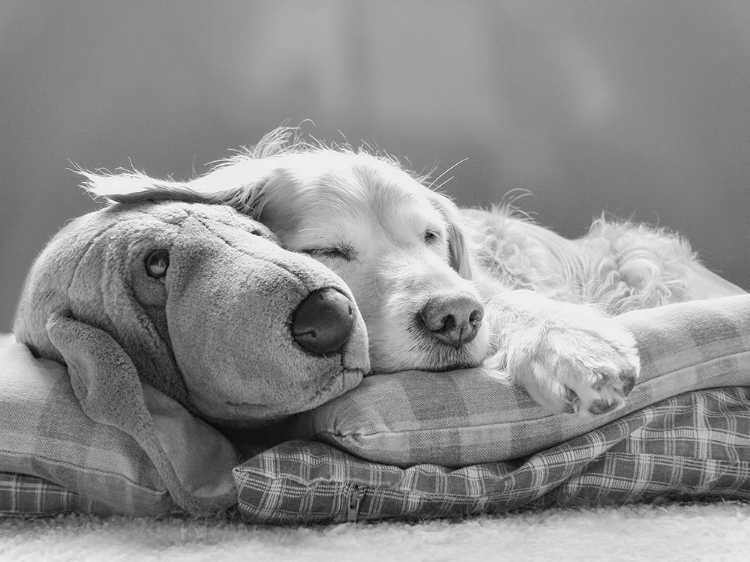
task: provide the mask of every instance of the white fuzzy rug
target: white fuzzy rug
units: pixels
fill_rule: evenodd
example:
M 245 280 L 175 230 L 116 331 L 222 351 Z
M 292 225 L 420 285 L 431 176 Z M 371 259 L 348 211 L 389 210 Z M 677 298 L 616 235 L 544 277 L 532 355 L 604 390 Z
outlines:
M 413 524 L 388 522 L 375 524 L 349 524 L 319 527 L 257 527 L 225 522 L 202 522 L 174 519 L 157 522 L 152 520 L 119 518 L 101 519 L 85 516 L 71 516 L 36 520 L 0 519 L 0 560 L 17 562 L 28 561 L 186 561 L 318 561 L 389 562 L 477 560 L 482 562 L 510 560 L 527 561 L 602 560 L 609 562 L 637 560 L 662 562 L 681 561 L 746 560 L 750 558 L 750 504 L 729 502 L 698 505 L 634 506 L 585 510 L 554 510 L 516 515 L 477 518 L 459 522 L 435 521 Z

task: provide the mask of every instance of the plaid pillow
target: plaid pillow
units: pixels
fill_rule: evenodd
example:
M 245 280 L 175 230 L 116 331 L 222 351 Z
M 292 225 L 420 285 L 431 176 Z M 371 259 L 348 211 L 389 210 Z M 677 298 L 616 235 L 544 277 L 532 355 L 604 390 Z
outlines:
M 364 461 L 323 443 L 300 441 L 284 443 L 251 459 L 234 471 L 239 490 L 239 509 L 247 523 L 298 523 L 360 521 L 388 518 L 421 519 L 507 511 L 525 507 L 586 506 L 648 501 L 658 498 L 685 499 L 750 499 L 750 388 L 729 388 L 686 393 L 643 409 L 548 450 L 520 460 L 479 464 L 453 470 L 433 464 L 422 464 L 406 468 Z
M 542 505 L 576 505 L 647 500 L 662 495 L 750 499 L 749 473 L 750 397 L 747 389 L 735 388 L 688 393 L 654 404 L 662 398 L 688 390 L 750 383 L 750 295 L 631 313 L 618 318 L 633 330 L 639 342 L 644 372 L 625 409 L 584 424 L 572 416 L 544 416 L 526 396 L 491 373 L 409 374 L 369 378 L 361 388 L 295 421 L 296 431 L 316 435 L 359 455 L 410 468 L 367 462 L 323 443 L 291 441 L 258 455 L 233 471 L 239 490 L 239 507 L 248 521 L 277 523 L 458 515 Z M 94 423 L 81 412 L 62 365 L 33 359 L 27 349 L 0 337 L 0 472 L 0 513 L 52 513 L 59 509 L 151 515 L 176 509 L 150 461 L 131 438 L 116 429 Z M 9 472 L 35 475 L 51 482 Z M 469 465 L 454 471 L 445 467 Z
M 453 467 L 524 457 L 589 432 L 627 414 L 664 399 L 690 390 L 750 384 L 750 294 L 631 312 L 615 318 L 633 332 L 638 342 L 642 364 L 641 376 L 623 409 L 588 420 L 565 414 L 550 416 L 541 411 L 525 392 L 509 384 L 500 373 L 477 369 L 439 374 L 412 372 L 366 378 L 360 386 L 315 410 L 298 416 L 289 427 L 288 436 L 292 438 L 315 438 L 368 460 L 405 467 L 420 463 L 429 463 Z
M 35 359 L 24 345 L 16 343 L 12 336 L 0 336 L 0 471 L 4 473 L 0 479 L 0 513 L 14 513 L 12 506 L 32 508 L 31 513 L 43 513 L 66 507 L 76 510 L 141 515 L 154 515 L 168 513 L 177 509 L 153 464 L 137 443 L 128 435 L 113 427 L 94 422 L 84 414 L 73 392 L 65 367 L 53 361 Z M 39 478 L 23 478 L 7 473 L 18 473 Z
M 62 487 L 37 477 L 12 473 L 0 472 L 0 516 L 27 515 L 47 516 L 73 512 L 102 515 L 109 515 L 113 513 L 110 508 L 98 501 L 81 496 Z

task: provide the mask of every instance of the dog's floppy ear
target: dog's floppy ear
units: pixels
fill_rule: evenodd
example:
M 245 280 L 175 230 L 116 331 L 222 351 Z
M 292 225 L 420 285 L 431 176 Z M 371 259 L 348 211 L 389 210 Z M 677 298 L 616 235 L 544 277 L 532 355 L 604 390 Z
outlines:
M 245 149 L 237 155 L 222 162 L 205 174 L 188 181 L 178 181 L 153 178 L 139 172 L 126 172 L 114 174 L 89 172 L 81 169 L 76 170 L 87 179 L 83 186 L 93 197 L 102 197 L 114 202 L 135 202 L 147 200 L 178 200 L 188 202 L 226 204 L 259 221 L 267 185 L 282 185 L 291 180 L 285 170 L 283 155 L 306 149 L 307 145 L 299 139 L 295 128 L 280 127 L 264 136 L 254 147 Z
M 177 200 L 189 202 L 210 202 L 210 196 L 190 189 L 188 183 L 152 178 L 142 173 L 136 172 L 125 172 L 117 174 L 101 173 L 95 173 L 83 170 L 76 170 L 86 178 L 83 186 L 92 197 L 101 197 L 114 202 L 135 202 L 147 200 Z
M 293 167 L 288 158 L 294 159 L 296 155 L 307 153 L 315 148 L 300 137 L 298 128 L 282 126 L 271 131 L 262 137 L 256 145 L 245 148 L 234 156 L 221 162 L 209 172 L 188 182 L 186 188 L 204 201 L 229 205 L 238 211 L 268 225 L 275 217 L 263 216 L 265 206 L 272 201 L 274 207 L 284 209 L 297 198 L 297 193 L 288 187 L 297 182 Z M 276 232 L 284 226 L 277 224 L 271 229 Z
M 81 170 L 77 171 L 87 179 L 82 186 L 94 198 L 103 198 L 113 202 L 126 203 L 161 200 L 174 200 L 192 203 L 225 204 L 233 207 L 237 210 L 259 220 L 263 188 L 269 175 L 267 163 L 257 160 L 248 159 L 242 162 L 237 159 L 195 179 L 185 182 L 153 178 L 138 172 L 126 172 L 115 174 L 102 174 Z
M 201 420 L 191 415 L 179 404 L 154 388 L 140 382 L 134 363 L 120 345 L 106 332 L 71 317 L 67 311 L 51 314 L 47 326 L 49 339 L 63 357 L 67 366 L 74 392 L 87 416 L 97 422 L 116 427 L 134 438 L 151 460 L 176 503 L 191 513 L 208 513 L 231 506 L 237 498 L 231 471 L 239 460 L 234 448 L 220 433 Z
M 206 174 L 190 181 L 186 185 L 189 192 L 200 198 L 203 202 L 219 203 L 231 206 L 236 210 L 255 219 L 260 220 L 266 192 L 269 186 L 276 183 L 272 179 L 284 173 L 282 163 L 276 159 L 269 159 L 257 158 L 250 154 L 241 154 L 224 162 Z
M 138 172 L 127 172 L 116 174 L 99 174 L 81 170 L 78 172 L 86 178 L 83 187 L 94 198 L 103 198 L 109 201 L 119 203 L 136 203 L 142 201 L 173 200 L 191 203 L 225 204 L 257 220 L 261 220 L 261 213 L 265 199 L 263 195 L 268 177 L 282 175 L 280 169 L 277 175 L 268 170 L 268 163 L 248 158 L 247 160 L 234 159 L 204 175 L 186 182 L 157 179 Z
M 472 279 L 472 273 L 468 248 L 465 232 L 465 220 L 456 205 L 444 195 L 429 190 L 429 198 L 434 207 L 440 211 L 446 220 L 448 227 L 448 232 L 451 268 L 452 267 L 463 277 L 467 279 Z

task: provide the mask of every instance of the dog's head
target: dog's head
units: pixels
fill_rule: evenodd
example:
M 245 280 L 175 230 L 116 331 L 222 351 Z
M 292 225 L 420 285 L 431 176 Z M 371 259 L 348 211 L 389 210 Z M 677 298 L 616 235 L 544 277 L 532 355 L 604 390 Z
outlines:
M 185 198 L 225 203 L 265 224 L 276 234 L 285 248 L 308 254 L 332 269 L 350 286 L 367 325 L 372 369 L 377 372 L 391 372 L 407 369 L 439 370 L 478 365 L 487 353 L 487 335 L 481 324 L 483 309 L 474 286 L 462 214 L 448 198 L 432 190 L 390 158 L 344 148 L 331 148 L 289 139 L 293 131 L 282 128 L 267 136 L 253 149 L 231 159 L 205 175 L 188 182 L 160 182 L 148 196 Z M 122 201 L 144 196 L 144 183 L 134 175 L 132 193 L 123 192 L 121 183 L 113 198 Z M 97 194 L 112 197 L 105 180 L 97 186 Z
M 275 419 L 318 405 L 357 385 L 368 368 L 366 330 L 347 286 L 329 270 L 308 257 L 283 250 L 267 228 L 226 206 L 169 201 L 143 201 L 115 204 L 71 222 L 48 244 L 31 269 L 18 309 L 14 330 L 17 338 L 41 356 L 69 363 L 69 368 L 86 368 L 88 351 L 133 362 L 139 378 L 208 420 L 235 425 Z M 112 346 L 110 350 L 84 350 L 72 361 L 55 343 L 66 336 L 56 332 L 75 324 L 78 335 L 74 346 Z M 117 385 L 115 372 L 97 373 Z

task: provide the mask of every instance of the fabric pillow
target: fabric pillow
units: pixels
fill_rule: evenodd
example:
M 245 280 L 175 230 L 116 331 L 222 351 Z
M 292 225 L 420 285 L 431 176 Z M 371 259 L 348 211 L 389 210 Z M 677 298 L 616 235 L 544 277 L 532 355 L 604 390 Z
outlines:
M 454 470 L 433 464 L 420 464 L 406 469 L 359 459 L 327 444 L 308 441 L 286 442 L 253 458 L 234 470 L 239 493 L 239 511 L 248 523 L 320 523 L 374 520 L 386 518 L 419 519 L 462 516 L 527 508 L 616 505 L 660 499 L 699 500 L 750 500 L 750 388 L 727 388 L 685 393 L 645 408 L 543 452 L 519 460 L 479 464 Z
M 113 511 L 107 505 L 90 498 L 85 497 L 38 477 L 21 474 L 0 472 L 0 516 L 48 516 L 74 512 L 79 513 L 103 515 L 109 515 Z
M 233 507 L 236 502 L 236 492 L 230 470 L 240 462 L 236 450 L 224 435 L 154 388 L 143 385 L 144 404 L 163 453 L 169 471 L 165 477 L 155 462 L 135 439 L 116 427 L 95 421 L 85 414 L 74 392 L 66 368 L 58 362 L 33 357 L 28 348 L 7 335 L 0 337 L 0 473 L 35 476 L 46 481 L 36 486 L 32 480 L 25 480 L 21 489 L 25 498 L 38 491 L 39 498 L 55 489 L 50 484 L 56 484 L 77 495 L 67 503 L 80 507 L 91 501 L 94 511 L 144 516 L 181 512 L 205 514 Z M 0 478 L 0 485 L 17 494 L 16 481 Z M 168 485 L 170 476 L 178 484 L 177 492 Z
M 294 430 L 321 438 L 363 457 L 383 457 L 378 463 L 363 460 L 324 443 L 289 441 L 256 456 L 234 470 L 242 513 L 248 521 L 269 523 L 450 516 L 541 505 L 578 505 L 648 500 L 660 496 L 750 498 L 750 390 L 738 388 L 691 392 L 653 404 L 664 397 L 701 388 L 750 384 L 750 295 L 631 313 L 619 318 L 634 331 L 640 347 L 644 373 L 624 410 L 585 423 L 572 416 L 545 416 L 528 398 L 493 373 L 407 374 L 368 378 L 362 387 L 294 421 Z M 130 437 L 116 429 L 92 422 L 81 410 L 71 390 L 64 366 L 34 359 L 25 348 L 6 336 L 0 343 L 0 513 L 14 513 L 23 507 L 39 514 L 67 509 L 147 515 L 167 513 L 176 509 L 150 461 Z M 446 466 L 473 465 L 453 470 Z
M 623 410 L 586 420 L 567 414 L 548 416 L 520 389 L 509 384 L 502 373 L 476 369 L 439 374 L 412 372 L 366 378 L 360 386 L 315 410 L 299 415 L 286 431 L 289 438 L 316 438 L 367 460 L 405 467 L 420 463 L 457 467 L 524 457 L 586 433 L 635 411 L 686 391 L 718 387 L 750 385 L 750 294 L 631 312 L 615 318 L 636 336 L 642 362 L 641 375 Z
M 59 506 L 66 505 L 99 513 L 114 513 L 149 516 L 178 511 L 176 506 L 147 455 L 130 436 L 113 427 L 94 422 L 84 414 L 73 392 L 65 366 L 53 361 L 35 359 L 24 345 L 16 343 L 13 336 L 3 335 L 0 339 L 0 471 L 6 473 L 2 483 L 8 501 L 18 497 L 19 491 L 36 494 L 39 499 L 37 503 L 26 500 L 14 509 L 6 509 L 4 499 L 0 504 L 5 512 L 18 512 L 20 507 L 40 506 L 46 501 Z M 52 484 L 83 497 L 73 501 Z M 47 483 L 27 478 L 20 479 L 9 472 L 45 479 Z

